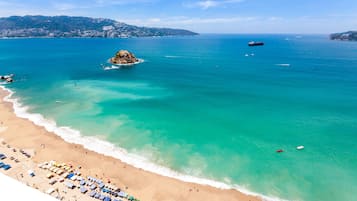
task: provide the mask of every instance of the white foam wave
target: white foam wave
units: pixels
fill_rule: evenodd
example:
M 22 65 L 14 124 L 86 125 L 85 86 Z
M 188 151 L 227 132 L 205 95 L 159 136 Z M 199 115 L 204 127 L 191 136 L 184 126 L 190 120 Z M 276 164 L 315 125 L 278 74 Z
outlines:
M 275 64 L 275 65 L 284 67 L 288 67 L 292 64 L 285 63 L 281 63 L 283 64 Z
M 110 66 L 103 66 L 103 69 L 106 70 L 120 69 L 120 66 L 116 66 L 112 65 Z
M 181 58 L 182 56 L 168 55 L 164 56 L 167 58 Z
M 122 67 L 126 67 L 131 66 L 145 62 L 145 60 L 143 59 L 138 59 L 138 61 L 133 63 L 125 64 L 112 64 L 110 61 L 110 59 L 108 59 L 107 62 L 112 65 L 108 66 L 103 66 L 104 71 L 105 70 L 109 70 L 120 69 Z
M 235 189 L 247 195 L 259 196 L 265 201 L 284 201 L 283 199 L 272 197 L 270 197 L 250 191 L 242 186 L 236 185 L 230 185 L 225 183 L 204 178 L 200 178 L 183 174 L 163 166 L 158 165 L 150 161 L 146 158 L 135 154 L 129 153 L 125 149 L 118 147 L 111 143 L 94 137 L 81 136 L 81 133 L 77 130 L 63 126 L 61 127 L 57 126 L 55 121 L 44 118 L 41 114 L 31 113 L 27 112 L 29 108 L 21 103 L 18 98 L 12 98 L 14 92 L 2 86 L 0 86 L 4 90 L 10 94 L 5 96 L 3 100 L 12 103 L 15 114 L 19 117 L 27 119 L 39 126 L 44 127 L 47 131 L 52 132 L 59 136 L 66 141 L 70 143 L 80 144 L 87 149 L 104 155 L 113 157 L 118 159 L 137 168 L 140 168 L 144 170 L 186 182 L 188 182 L 211 186 L 222 189 Z

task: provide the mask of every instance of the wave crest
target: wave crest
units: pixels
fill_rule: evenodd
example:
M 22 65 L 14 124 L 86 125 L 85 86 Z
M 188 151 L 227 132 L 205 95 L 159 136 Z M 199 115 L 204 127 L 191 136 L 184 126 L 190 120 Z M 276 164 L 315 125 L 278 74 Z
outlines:
M 107 61 L 108 65 L 109 64 L 111 65 L 109 66 L 102 65 L 103 69 L 105 70 L 109 70 L 120 69 L 122 67 L 127 67 L 142 63 L 146 60 L 140 59 L 138 59 L 138 61 L 133 63 L 127 64 L 114 64 L 110 63 L 110 60 Z

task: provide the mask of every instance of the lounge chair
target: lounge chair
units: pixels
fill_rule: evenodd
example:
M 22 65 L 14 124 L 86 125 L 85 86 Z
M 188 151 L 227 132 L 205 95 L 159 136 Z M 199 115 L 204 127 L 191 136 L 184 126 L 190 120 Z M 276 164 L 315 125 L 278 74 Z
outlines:
M 91 190 L 94 190 L 98 187 L 94 184 L 92 184 L 90 187 Z
M 126 198 L 127 196 L 128 195 L 124 192 L 122 191 L 118 193 L 118 196 L 122 198 Z
M 94 197 L 96 195 L 96 191 L 91 191 L 89 195 L 90 197 Z
M 6 159 L 7 158 L 5 154 L 0 154 L 0 160 Z
M 46 192 L 47 194 L 51 194 L 56 190 L 54 188 L 51 188 L 47 190 Z
M 111 201 L 111 198 L 110 197 L 106 197 L 105 196 L 104 201 Z
M 50 185 L 54 185 L 57 181 L 56 179 L 51 179 L 49 182 Z
M 83 178 L 80 182 L 80 185 L 84 186 L 86 183 L 86 182 Z
M 73 173 L 69 173 L 66 177 L 67 179 L 71 179 L 74 175 Z
M 75 185 L 69 182 L 65 182 L 65 184 L 68 188 L 73 189 L 76 187 Z
M 96 193 L 94 197 L 97 199 L 99 199 L 101 195 L 100 193 Z
M 100 189 L 104 188 L 105 185 L 103 183 L 99 183 L 98 186 Z
M 50 173 L 45 176 L 49 179 L 50 179 L 54 177 L 55 176 L 51 173 Z
M 88 190 L 86 188 L 82 187 L 80 189 L 81 193 L 85 194 Z
M 2 167 L 4 170 L 8 170 L 12 168 L 11 165 L 7 164 L 6 164 Z

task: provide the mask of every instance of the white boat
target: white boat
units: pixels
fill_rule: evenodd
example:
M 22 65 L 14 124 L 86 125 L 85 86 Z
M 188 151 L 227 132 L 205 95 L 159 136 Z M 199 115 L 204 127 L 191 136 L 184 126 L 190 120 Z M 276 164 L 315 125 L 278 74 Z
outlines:
M 304 146 L 301 145 L 296 147 L 297 150 L 300 150 L 304 149 Z

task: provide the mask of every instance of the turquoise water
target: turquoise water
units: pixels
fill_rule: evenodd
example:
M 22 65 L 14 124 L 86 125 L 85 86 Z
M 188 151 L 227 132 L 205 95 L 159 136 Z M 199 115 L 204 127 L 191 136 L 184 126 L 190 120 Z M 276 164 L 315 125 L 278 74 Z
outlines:
M 357 187 L 357 43 L 349 42 L 329 41 L 327 36 L 317 35 L 297 37 L 293 35 L 203 35 L 195 37 L 143 38 L 121 39 L 20 39 L 0 40 L 0 74 L 15 73 L 17 82 L 5 86 L 16 92 L 15 96 L 20 98 L 21 102 L 30 107 L 29 112 L 42 114 L 45 118 L 56 121 L 58 126 L 68 126 L 81 132 L 82 136 L 93 136 L 110 142 L 134 154 L 143 156 L 151 161 L 181 173 L 222 182 L 268 196 L 291 200 L 320 201 L 355 200 Z M 131 68 L 104 71 L 101 65 L 119 49 L 127 49 L 146 61 Z M 252 48 L 246 45 L 251 40 L 265 41 L 265 46 Z M 305 149 L 301 151 L 296 150 L 297 145 L 304 145 Z M 276 153 L 276 149 L 284 149 L 283 153 Z

